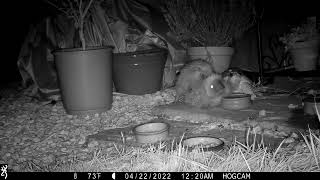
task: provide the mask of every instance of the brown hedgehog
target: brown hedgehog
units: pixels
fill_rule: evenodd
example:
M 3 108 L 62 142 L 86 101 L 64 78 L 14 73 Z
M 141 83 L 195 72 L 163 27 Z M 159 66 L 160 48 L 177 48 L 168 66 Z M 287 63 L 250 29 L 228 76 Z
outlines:
M 212 75 L 206 78 L 198 88 L 194 88 L 191 92 L 186 93 L 184 101 L 187 104 L 201 108 L 215 107 L 221 104 L 222 98 L 226 96 L 231 94 L 231 86 L 228 82 L 224 81 L 220 74 L 212 74 Z
M 198 89 L 201 85 L 204 79 L 208 78 L 212 73 L 213 75 L 213 70 L 212 65 L 208 62 L 204 60 L 194 60 L 189 63 L 188 63 L 181 69 L 180 74 L 177 79 L 175 87 L 176 91 L 176 96 L 175 100 L 178 101 L 183 101 L 185 95 L 188 94 L 194 90 L 192 89 Z
M 252 81 L 244 75 L 240 73 L 235 71 L 230 70 L 224 74 L 223 77 L 224 81 L 229 84 L 231 85 L 232 92 L 235 93 L 241 93 L 250 94 L 252 101 L 255 97 L 256 99 L 256 95 L 253 88 Z

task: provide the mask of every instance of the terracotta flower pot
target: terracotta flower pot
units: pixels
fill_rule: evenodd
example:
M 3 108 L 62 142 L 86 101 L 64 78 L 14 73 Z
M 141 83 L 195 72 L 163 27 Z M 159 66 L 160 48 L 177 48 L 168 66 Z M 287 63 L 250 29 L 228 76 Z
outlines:
M 232 57 L 234 53 L 234 49 L 230 47 L 190 47 L 189 49 L 188 47 L 187 53 L 192 60 L 201 59 L 203 59 L 208 61 L 213 64 L 212 65 L 215 72 L 220 73 L 221 73 L 228 69 L 231 62 Z
M 303 105 L 304 113 L 310 115 L 317 115 L 317 109 L 320 114 L 320 99 L 318 96 L 315 100 L 313 97 L 310 97 L 303 100 Z
M 289 50 L 291 56 L 294 64 L 295 69 L 298 71 L 307 71 L 314 70 L 316 69 L 319 53 L 319 40 L 313 40 L 309 41 L 296 43 L 293 47 L 292 46 Z

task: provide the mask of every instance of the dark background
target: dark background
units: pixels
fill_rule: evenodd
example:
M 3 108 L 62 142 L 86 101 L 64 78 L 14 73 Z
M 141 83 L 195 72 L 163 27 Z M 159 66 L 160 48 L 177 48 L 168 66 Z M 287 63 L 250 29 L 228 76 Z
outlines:
M 2 1 L 2 23 L 1 27 L 2 31 L 2 51 L 0 78 L 0 84 L 5 84 L 14 81 L 20 80 L 20 76 L 16 64 L 21 46 L 29 29 L 30 24 L 35 24 L 45 17 L 51 14 L 46 3 L 42 0 L 22 0 L 20 1 Z M 316 1 L 306 0 L 266 0 L 258 2 L 264 9 L 264 22 L 282 22 L 286 24 L 297 24 L 303 19 L 309 16 L 315 16 L 320 7 Z

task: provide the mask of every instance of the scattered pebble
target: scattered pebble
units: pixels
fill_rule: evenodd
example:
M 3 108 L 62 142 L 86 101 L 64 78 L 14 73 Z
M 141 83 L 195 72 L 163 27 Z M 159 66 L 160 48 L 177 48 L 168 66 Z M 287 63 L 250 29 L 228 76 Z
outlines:
M 257 126 L 253 128 L 252 131 L 252 132 L 257 134 L 261 134 L 263 129 L 262 128 L 261 126 Z
M 88 145 L 89 148 L 93 148 L 99 145 L 100 144 L 96 141 L 95 140 L 91 141 Z
M 293 134 L 292 132 L 290 137 L 297 139 L 299 138 L 299 135 L 293 132 Z
M 296 109 L 300 106 L 299 105 L 289 104 L 288 107 L 290 109 Z
M 266 110 L 260 110 L 259 113 L 259 117 L 263 117 L 266 116 Z
M 37 137 L 32 140 L 37 143 L 38 142 L 40 142 L 40 138 Z
M 290 137 L 285 139 L 284 138 L 284 143 L 290 144 L 294 142 L 296 140 L 294 138 Z
M 46 164 L 50 164 L 54 162 L 55 160 L 55 156 L 51 154 L 47 155 L 42 158 L 43 163 Z

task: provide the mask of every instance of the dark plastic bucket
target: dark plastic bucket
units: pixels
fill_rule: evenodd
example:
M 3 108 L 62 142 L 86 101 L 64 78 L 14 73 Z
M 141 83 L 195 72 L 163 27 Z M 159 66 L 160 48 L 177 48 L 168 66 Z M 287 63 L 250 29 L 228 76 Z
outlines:
M 154 50 L 149 50 L 133 52 L 129 53 L 122 53 L 114 54 L 113 69 L 113 79 L 115 87 L 117 92 L 134 95 L 139 95 L 153 93 L 161 89 L 163 72 L 165 64 L 167 57 L 167 50 L 163 49 L 152 49 Z
M 68 114 L 75 114 L 98 113 L 109 110 L 112 106 L 112 60 L 113 56 L 112 47 L 102 47 L 100 48 L 88 48 L 87 50 L 75 49 L 67 49 L 57 50 L 53 52 L 55 59 L 57 69 L 63 104 L 65 109 Z

